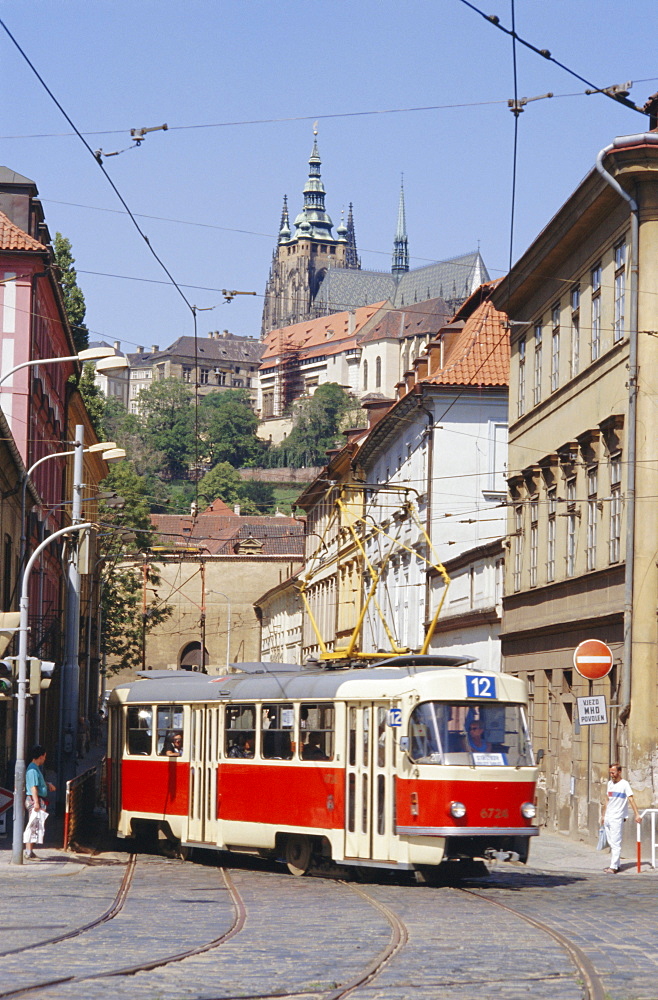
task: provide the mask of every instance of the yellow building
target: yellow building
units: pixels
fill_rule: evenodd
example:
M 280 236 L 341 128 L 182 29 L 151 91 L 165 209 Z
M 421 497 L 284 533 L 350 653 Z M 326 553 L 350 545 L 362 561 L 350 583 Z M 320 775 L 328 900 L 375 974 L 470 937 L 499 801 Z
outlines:
M 655 719 L 657 698 L 656 625 L 658 526 L 658 454 L 655 437 L 658 376 L 658 133 L 619 138 L 599 154 L 597 163 L 495 291 L 492 301 L 510 316 L 512 346 L 510 392 L 508 551 L 502 637 L 505 669 L 526 678 L 530 688 L 532 733 L 535 747 L 546 750 L 540 806 L 548 827 L 576 835 L 597 830 L 609 761 L 620 759 L 641 808 L 652 805 L 658 774 Z M 602 639 L 611 647 L 615 661 L 609 677 L 591 683 L 574 670 L 574 649 L 587 638 Z M 590 726 L 580 724 L 578 699 L 592 694 L 605 698 L 609 723 Z

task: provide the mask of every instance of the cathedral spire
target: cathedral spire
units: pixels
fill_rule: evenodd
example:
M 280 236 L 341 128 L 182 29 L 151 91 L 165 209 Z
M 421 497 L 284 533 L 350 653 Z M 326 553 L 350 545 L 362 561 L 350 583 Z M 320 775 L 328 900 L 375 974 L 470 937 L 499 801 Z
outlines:
M 304 202 L 302 211 L 295 220 L 295 238 L 301 236 L 334 241 L 332 230 L 333 223 L 325 209 L 325 191 L 320 174 L 321 160 L 317 140 L 317 122 L 314 126 L 314 141 L 312 150 L 309 160 L 309 176 L 303 191 Z
M 402 177 L 401 183 L 398 213 L 397 226 L 394 241 L 392 268 L 392 272 L 395 276 L 409 271 L 409 258 L 405 210 L 403 179 Z
M 289 217 L 287 201 L 287 195 L 284 195 L 279 232 L 279 237 L 278 242 L 283 243 L 290 240 L 291 232 L 289 222 Z
M 349 206 L 346 234 L 345 266 L 348 268 L 360 269 L 360 261 L 358 257 L 357 251 L 353 213 L 353 206 L 350 201 Z

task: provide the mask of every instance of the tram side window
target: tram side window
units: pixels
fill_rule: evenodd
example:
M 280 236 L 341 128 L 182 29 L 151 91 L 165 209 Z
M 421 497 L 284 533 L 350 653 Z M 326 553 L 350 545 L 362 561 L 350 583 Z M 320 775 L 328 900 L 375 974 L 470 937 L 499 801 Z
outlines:
M 254 705 L 231 705 L 226 707 L 225 714 L 225 755 L 230 758 L 250 759 L 254 757 L 256 711 Z
M 183 706 L 158 706 L 157 711 L 157 755 L 176 757 L 181 755 L 183 747 Z
M 322 704 L 311 704 L 305 703 L 300 706 L 299 740 L 300 756 L 302 760 L 334 760 L 334 705 Z
M 153 714 L 151 706 L 143 705 L 129 705 L 127 711 L 127 745 L 126 749 L 128 755 L 145 756 L 152 754 L 152 720 Z
M 288 704 L 265 704 L 262 708 L 262 755 L 264 759 L 292 760 L 293 752 L 292 736 L 294 731 L 294 708 Z

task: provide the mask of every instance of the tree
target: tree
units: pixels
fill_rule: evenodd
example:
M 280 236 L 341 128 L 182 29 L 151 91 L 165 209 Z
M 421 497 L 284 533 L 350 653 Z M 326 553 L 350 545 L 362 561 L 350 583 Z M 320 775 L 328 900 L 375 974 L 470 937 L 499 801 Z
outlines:
M 74 268 L 75 259 L 72 255 L 72 250 L 70 241 L 57 231 L 54 242 L 54 253 L 58 276 L 62 289 L 65 307 L 72 330 L 76 350 L 80 351 L 88 346 L 88 330 L 84 322 L 86 308 L 84 296 L 77 283 L 77 274 Z
M 275 513 L 276 505 L 276 500 L 274 488 L 268 483 L 261 481 L 250 480 L 242 482 L 242 487 L 243 495 L 255 505 L 259 514 L 270 515 Z
M 94 428 L 100 440 L 104 440 L 104 430 L 106 406 L 107 402 L 105 395 L 95 382 L 95 369 L 93 363 L 86 363 L 83 367 L 82 375 L 78 384 L 78 388 L 82 397 Z
M 257 437 L 258 419 L 251 406 L 248 390 L 239 389 L 211 393 L 203 397 L 199 404 L 199 418 L 200 430 L 204 444 L 205 456 L 212 465 L 222 462 L 230 462 L 235 468 L 254 464 L 263 451 L 264 445 Z
M 184 478 L 194 454 L 194 418 L 191 392 L 174 377 L 155 382 L 139 394 L 139 406 L 145 441 L 154 451 L 162 453 L 164 460 L 162 471 L 165 478 L 174 479 Z
M 247 495 L 244 490 L 244 484 L 237 471 L 227 462 L 220 462 L 199 481 L 199 499 L 204 503 L 210 505 L 215 499 L 220 498 L 230 507 L 239 504 L 241 508 L 241 512 L 247 514 L 256 514 L 260 513 L 259 509 Z
M 317 387 L 313 395 L 299 402 L 293 420 L 293 426 L 289 437 L 269 453 L 273 465 L 299 467 L 325 464 L 327 450 L 342 444 L 340 433 L 343 418 L 353 405 L 351 398 L 342 387 L 334 383 L 325 383 Z
M 125 545 L 122 537 L 127 532 L 135 533 L 130 545 L 134 551 L 145 553 L 151 544 L 152 534 L 148 498 L 143 477 L 139 476 L 130 462 L 124 461 L 112 467 L 102 486 L 104 490 L 116 492 L 125 501 L 122 508 L 111 507 L 107 500 L 99 503 L 100 549 L 104 562 L 102 577 L 102 647 L 112 658 L 112 672 L 124 668 L 137 668 L 141 665 L 143 644 L 146 634 L 172 614 L 172 607 L 161 602 L 156 595 L 148 598 L 144 612 L 144 588 L 148 587 L 148 594 L 160 583 L 158 573 L 147 562 L 145 574 L 139 567 L 124 565 Z

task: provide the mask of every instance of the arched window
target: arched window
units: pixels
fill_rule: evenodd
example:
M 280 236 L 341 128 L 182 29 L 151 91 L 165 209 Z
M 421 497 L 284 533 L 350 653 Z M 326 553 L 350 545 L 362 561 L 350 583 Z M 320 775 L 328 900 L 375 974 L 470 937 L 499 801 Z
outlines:
M 368 389 L 368 364 L 367 360 L 364 360 L 363 365 L 363 389 L 366 390 Z
M 381 357 L 377 356 L 376 360 L 375 381 L 375 388 L 381 388 Z
M 202 664 L 202 650 L 201 643 L 197 641 L 188 642 L 182 649 L 179 658 L 179 669 L 191 671 L 200 671 L 204 672 L 209 659 L 207 650 L 204 647 Z

